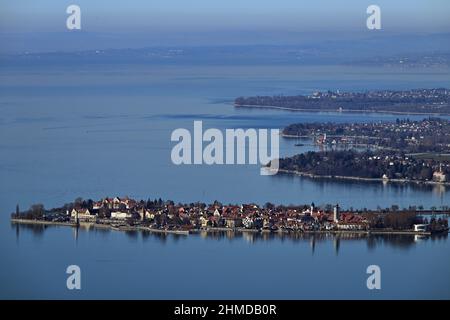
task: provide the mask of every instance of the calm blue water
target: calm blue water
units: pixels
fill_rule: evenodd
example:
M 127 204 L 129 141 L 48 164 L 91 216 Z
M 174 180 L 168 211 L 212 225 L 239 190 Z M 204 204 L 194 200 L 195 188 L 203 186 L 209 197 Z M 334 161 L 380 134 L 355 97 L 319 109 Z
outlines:
M 317 239 L 313 253 L 310 238 L 293 240 L 276 238 L 249 240 L 242 236 L 214 239 L 199 236 L 162 238 L 139 233 L 127 234 L 113 231 L 79 230 L 77 238 L 71 228 L 17 228 L 10 225 L 9 215 L 18 203 L 22 209 L 39 201 L 48 207 L 59 206 L 78 197 L 95 199 L 115 195 L 139 198 L 161 198 L 184 202 L 203 201 L 278 203 L 339 203 L 345 208 L 378 207 L 420 205 L 427 207 L 450 205 L 449 192 L 445 188 L 321 181 L 289 176 L 259 176 L 259 166 L 174 166 L 170 160 L 170 133 L 177 128 L 193 128 L 193 120 L 202 120 L 205 128 L 279 128 L 298 121 L 361 121 L 394 120 L 397 116 L 368 114 L 302 113 L 267 110 L 236 109 L 229 103 L 238 95 L 309 93 L 318 89 L 363 90 L 367 89 L 433 87 L 448 86 L 449 70 L 400 70 L 340 67 L 254 66 L 163 67 L 122 65 L 108 66 L 51 67 L 28 69 L 4 68 L 0 74 L 0 243 L 2 258 L 0 266 L 0 298 L 321 298 L 450 298 L 450 244 L 447 238 L 417 240 L 413 238 L 389 239 L 340 239 L 337 252 L 334 238 Z M 79 264 L 83 273 L 83 289 L 76 293 L 65 289 L 65 268 L 70 264 Z M 383 273 L 383 288 L 380 292 L 367 291 L 365 268 L 370 264 L 379 264 Z M 297 141 L 281 139 L 281 155 L 290 155 L 308 149 L 294 146 Z

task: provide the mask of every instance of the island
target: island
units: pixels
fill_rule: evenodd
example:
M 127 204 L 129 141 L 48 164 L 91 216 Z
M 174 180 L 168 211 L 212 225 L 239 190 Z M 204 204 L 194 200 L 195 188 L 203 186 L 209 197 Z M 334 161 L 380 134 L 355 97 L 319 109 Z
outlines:
M 435 88 L 431 89 L 391 90 L 375 90 L 363 92 L 354 92 L 328 91 L 322 92 L 318 91 L 308 95 L 285 96 L 283 95 L 267 96 L 241 97 L 236 98 L 234 102 L 235 107 L 270 108 L 297 111 L 322 112 L 370 112 L 404 114 L 421 114 L 444 115 L 450 115 L 450 89 L 442 88 Z
M 342 210 L 338 204 L 317 206 L 313 202 L 309 205 L 276 205 L 268 202 L 263 206 L 254 203 L 242 204 L 223 204 L 218 201 L 208 204 L 199 202 L 184 204 L 160 199 L 136 200 L 129 197 L 106 197 L 97 201 L 77 199 L 60 207 L 46 210 L 42 204 L 32 205 L 28 210 L 20 211 L 18 205 L 10 217 L 13 224 L 23 224 L 59 225 L 75 227 L 87 225 L 97 228 L 130 231 L 138 230 L 161 233 L 189 234 L 201 231 L 216 232 L 221 231 L 242 232 L 312 233 L 347 233 L 370 234 L 401 234 L 430 235 L 440 233 L 448 233 L 448 216 L 450 212 L 448 207 L 426 210 L 422 207 L 412 207 L 401 209 L 396 205 L 382 210 L 354 209 Z

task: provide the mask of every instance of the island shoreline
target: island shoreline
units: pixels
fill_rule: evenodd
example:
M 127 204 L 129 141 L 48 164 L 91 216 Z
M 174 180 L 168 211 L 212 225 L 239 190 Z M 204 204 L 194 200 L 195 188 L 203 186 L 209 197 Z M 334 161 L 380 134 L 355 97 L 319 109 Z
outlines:
M 430 185 L 450 186 L 450 182 L 426 181 L 413 180 L 401 179 L 393 179 L 373 178 L 355 177 L 351 176 L 327 175 L 318 175 L 310 173 L 300 171 L 283 169 L 279 168 L 278 170 L 267 168 L 270 170 L 292 175 L 295 175 L 309 178 L 314 179 L 342 180 L 364 181 L 369 182 L 385 182 L 405 184 Z
M 320 113 L 365 113 L 369 114 L 374 113 L 378 114 L 409 115 L 439 116 L 450 116 L 450 113 L 443 113 L 421 112 L 407 112 L 399 111 L 377 110 L 369 110 L 353 109 L 355 110 L 345 109 L 340 110 L 334 109 L 320 109 L 322 110 L 314 109 L 295 108 L 289 107 L 270 106 L 260 105 L 242 105 L 234 104 L 234 107 L 239 108 L 244 108 L 267 109 L 271 109 L 289 111 Z
M 203 229 L 181 230 L 172 230 L 158 229 L 139 226 L 131 226 L 115 227 L 111 225 L 91 222 L 83 222 L 78 225 L 76 223 L 66 222 L 60 222 L 24 219 L 15 219 L 11 219 L 11 224 L 25 224 L 34 225 L 57 226 L 68 226 L 76 228 L 83 226 L 116 231 L 141 231 L 154 233 L 171 234 L 184 235 L 197 234 L 203 232 L 213 233 L 222 232 L 253 233 L 292 234 L 334 234 L 332 235 L 347 234 L 376 235 L 416 235 L 429 236 L 434 233 L 430 231 L 397 230 L 279 230 L 265 230 L 238 228 L 215 227 L 211 227 Z

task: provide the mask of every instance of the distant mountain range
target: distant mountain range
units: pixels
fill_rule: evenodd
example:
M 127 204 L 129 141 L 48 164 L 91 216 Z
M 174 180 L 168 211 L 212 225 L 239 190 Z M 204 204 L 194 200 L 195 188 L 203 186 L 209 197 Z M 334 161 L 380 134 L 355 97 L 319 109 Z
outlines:
M 279 45 L 231 45 L 209 46 L 170 46 L 133 48 L 74 50 L 63 50 L 43 52 L 35 52 L 5 53 L 0 55 L 0 65 L 12 65 L 74 63 L 91 63 L 95 64 L 114 63 L 176 64 L 206 64 L 237 65 L 241 64 L 254 65 L 284 64 L 289 65 L 334 65 L 338 64 L 353 65 L 373 65 L 419 67 L 448 66 L 450 59 L 450 34 L 391 36 L 384 36 L 380 34 L 376 36 L 342 40 L 336 39 L 321 40 L 310 39 L 299 44 Z M 74 39 L 79 40 L 84 38 L 78 34 Z M 0 34 L 0 39 L 5 36 Z

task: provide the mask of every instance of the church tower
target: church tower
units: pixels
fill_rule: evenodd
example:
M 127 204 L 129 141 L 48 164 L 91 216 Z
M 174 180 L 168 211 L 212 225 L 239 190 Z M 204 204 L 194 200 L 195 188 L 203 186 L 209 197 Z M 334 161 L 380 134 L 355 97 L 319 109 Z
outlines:
M 337 223 L 339 222 L 340 214 L 340 208 L 338 204 L 336 204 L 335 208 L 334 206 L 333 215 L 333 220 L 336 224 Z

